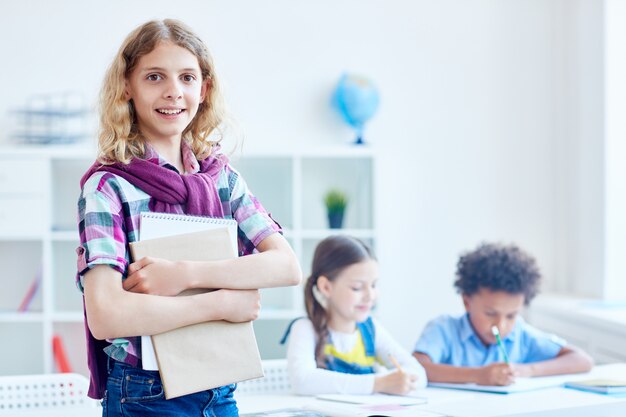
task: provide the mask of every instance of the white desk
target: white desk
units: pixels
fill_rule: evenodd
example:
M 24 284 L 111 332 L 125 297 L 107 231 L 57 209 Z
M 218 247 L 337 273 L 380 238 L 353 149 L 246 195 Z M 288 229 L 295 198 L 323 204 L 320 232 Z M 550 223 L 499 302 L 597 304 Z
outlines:
M 427 404 L 409 407 L 404 411 L 388 415 L 419 415 L 420 411 L 432 416 L 443 415 L 452 415 L 456 417 L 494 417 L 519 415 L 519 417 L 541 417 L 553 414 L 565 416 L 568 411 L 579 408 L 585 417 L 618 416 L 626 416 L 626 397 L 613 397 L 559 387 L 511 394 L 497 394 L 428 388 L 418 393 L 429 399 Z M 321 405 L 326 407 L 330 402 L 316 399 L 312 397 L 302 397 L 291 395 L 263 396 L 246 395 L 236 396 L 241 414 L 288 408 L 306 407 L 313 409 Z M 584 377 L 626 379 L 626 364 L 600 365 Z M 589 410 L 597 410 L 598 412 L 589 414 Z M 606 411 L 601 411 L 603 406 Z
M 444 415 L 452 415 L 456 417 L 499 417 L 504 416 L 523 417 L 626 417 L 626 397 L 613 397 L 558 387 L 512 394 L 498 394 L 429 388 L 419 391 L 419 395 L 428 398 L 428 404 L 407 407 L 404 411 L 391 413 L 380 412 L 384 414 L 412 417 L 425 416 L 432 417 Z M 332 407 L 335 403 L 314 399 L 316 398 L 291 395 L 236 395 L 240 414 L 268 411 L 284 408 L 315 407 Z M 15 417 L 100 417 L 102 412 L 100 406 L 95 408 L 35 409 L 19 411 L 13 409 L 7 414 L 0 414 Z M 587 377 L 626 379 L 626 364 L 598 365 Z
M 508 417 L 624 417 L 626 414 L 626 402 L 619 402 L 600 405 L 588 406 L 555 410 L 518 414 Z

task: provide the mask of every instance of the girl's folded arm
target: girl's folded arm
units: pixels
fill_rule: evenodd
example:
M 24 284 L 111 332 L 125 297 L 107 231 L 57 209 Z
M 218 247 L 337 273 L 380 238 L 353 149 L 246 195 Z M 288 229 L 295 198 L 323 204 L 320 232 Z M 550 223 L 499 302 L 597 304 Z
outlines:
M 232 291 L 224 290 L 182 297 L 166 297 L 134 293 L 124 290 L 120 273 L 105 265 L 97 265 L 84 275 L 85 306 L 90 330 L 96 339 L 106 339 L 155 334 L 196 323 L 223 319 L 235 322 L 253 320 L 257 318 L 260 305 L 258 290 Z
M 129 266 L 129 277 L 124 284 L 124 288 L 129 291 L 152 294 L 167 295 L 175 295 L 186 289 L 199 288 L 224 288 L 240 290 L 296 285 L 300 283 L 302 273 L 296 256 L 288 243 L 282 235 L 275 233 L 262 240 L 257 247 L 258 253 L 242 257 L 220 261 L 192 262 L 188 261 L 172 262 L 154 258 L 143 258 Z M 170 279 L 175 274 L 176 280 Z
M 204 263 L 200 262 L 190 263 L 191 267 L 188 271 L 189 275 L 197 280 L 191 287 L 208 288 L 223 288 L 240 289 L 263 288 L 296 285 L 300 283 L 302 274 L 298 260 L 292 249 L 284 237 L 278 233 L 274 233 L 259 243 L 257 247 L 258 253 L 234 259 Z

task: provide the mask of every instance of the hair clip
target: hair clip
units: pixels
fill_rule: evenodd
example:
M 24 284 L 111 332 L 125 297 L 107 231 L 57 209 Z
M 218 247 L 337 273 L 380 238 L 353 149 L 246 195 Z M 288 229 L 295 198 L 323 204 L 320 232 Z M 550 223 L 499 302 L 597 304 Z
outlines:
M 326 309 L 327 307 L 327 300 L 326 298 L 321 292 L 318 288 L 316 284 L 315 283 L 312 287 L 312 292 L 313 296 L 318 303 L 319 303 L 322 308 Z

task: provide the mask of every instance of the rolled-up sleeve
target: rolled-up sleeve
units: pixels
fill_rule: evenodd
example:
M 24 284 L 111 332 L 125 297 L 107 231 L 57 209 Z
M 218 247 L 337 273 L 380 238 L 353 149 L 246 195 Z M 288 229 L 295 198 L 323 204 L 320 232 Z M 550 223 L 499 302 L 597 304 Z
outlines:
M 128 264 L 127 240 L 124 228 L 124 220 L 121 211 L 121 203 L 112 189 L 107 192 L 106 176 L 111 174 L 103 174 L 99 173 L 93 175 L 85 184 L 78 203 L 78 212 L 80 245 L 77 249 L 77 286 L 83 292 L 83 276 L 92 268 L 97 265 L 107 265 L 124 274 Z

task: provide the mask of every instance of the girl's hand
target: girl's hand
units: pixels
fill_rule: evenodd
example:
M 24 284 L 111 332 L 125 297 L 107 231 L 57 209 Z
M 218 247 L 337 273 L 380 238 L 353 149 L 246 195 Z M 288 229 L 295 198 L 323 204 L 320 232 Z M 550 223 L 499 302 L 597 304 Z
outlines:
M 138 261 L 130 264 L 128 270 L 128 276 L 123 282 L 123 288 L 128 291 L 147 294 L 165 296 L 175 296 L 187 289 L 185 280 L 181 274 L 180 267 L 178 263 L 159 258 L 145 257 Z
M 261 306 L 260 301 L 260 294 L 259 290 L 238 290 L 222 289 L 213 292 L 212 295 L 219 297 L 217 301 L 221 307 L 221 319 L 230 322 L 246 322 L 255 320 L 258 318 Z
M 415 389 L 415 385 L 414 383 L 417 379 L 417 375 L 410 374 L 397 370 L 383 376 L 379 376 L 375 378 L 374 387 L 374 392 L 398 395 L 403 395 Z
M 503 386 L 512 384 L 515 380 L 514 368 L 510 365 L 505 363 L 494 363 L 478 369 L 478 373 L 477 384 L 482 385 L 492 385 Z

